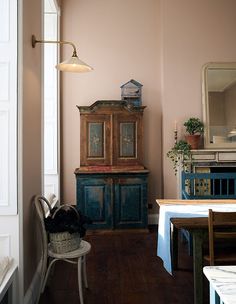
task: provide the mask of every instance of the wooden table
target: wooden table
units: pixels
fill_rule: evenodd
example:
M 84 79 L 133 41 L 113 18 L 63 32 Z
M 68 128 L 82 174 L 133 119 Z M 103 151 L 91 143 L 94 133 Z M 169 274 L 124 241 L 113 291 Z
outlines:
M 202 204 L 200 205 L 209 204 L 236 204 L 236 199 L 210 199 L 194 200 L 190 200 L 172 199 L 156 199 L 156 202 L 159 206 L 164 205 L 191 205 L 195 204 L 197 205 Z
M 177 269 L 178 253 L 178 229 L 184 229 L 190 232 L 192 236 L 193 242 L 193 264 L 194 286 L 194 304 L 203 304 L 203 243 L 208 240 L 208 217 L 197 217 L 195 218 L 172 218 L 171 221 L 171 245 L 172 261 L 173 269 Z M 157 200 L 158 206 L 165 205 L 180 205 L 217 204 L 236 204 L 236 200 Z

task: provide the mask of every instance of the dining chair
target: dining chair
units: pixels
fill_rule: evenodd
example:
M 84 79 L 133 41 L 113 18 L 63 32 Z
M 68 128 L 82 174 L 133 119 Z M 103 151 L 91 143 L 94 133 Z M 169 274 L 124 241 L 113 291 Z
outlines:
M 236 212 L 216 212 L 209 208 L 208 221 L 209 245 L 209 254 L 205 255 L 204 258 L 211 266 L 216 265 L 231 265 L 236 264 L 236 247 L 235 243 L 236 239 Z
M 79 292 L 80 304 L 83 304 L 82 279 L 83 274 L 83 282 L 86 288 L 88 288 L 87 278 L 86 271 L 86 256 L 89 252 L 91 250 L 91 246 L 89 242 L 81 240 L 80 247 L 73 251 L 65 253 L 57 253 L 53 251 L 48 240 L 48 236 L 45 227 L 44 221 L 46 214 L 50 209 L 50 205 L 48 201 L 45 197 L 41 196 L 37 196 L 34 198 L 34 202 L 39 221 L 40 227 L 40 232 L 42 257 L 41 258 L 42 262 L 40 282 L 40 288 L 36 303 L 40 300 L 40 294 L 43 293 L 49 274 L 55 262 L 60 261 L 65 261 L 73 264 L 77 264 L 78 276 L 78 284 Z

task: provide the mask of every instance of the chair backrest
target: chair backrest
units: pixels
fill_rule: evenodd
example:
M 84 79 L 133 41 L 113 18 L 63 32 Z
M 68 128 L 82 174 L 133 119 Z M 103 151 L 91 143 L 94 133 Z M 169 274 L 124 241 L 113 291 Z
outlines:
M 236 239 L 236 231 L 229 230 L 232 228 L 236 228 L 236 212 L 218 212 L 214 211 L 211 209 L 209 209 L 208 223 L 209 239 L 209 250 L 210 264 L 212 267 L 215 263 L 215 242 L 218 240 L 225 240 Z
M 182 171 L 181 177 L 182 181 L 181 182 L 182 198 L 185 199 L 232 199 L 236 198 L 236 173 L 187 173 Z

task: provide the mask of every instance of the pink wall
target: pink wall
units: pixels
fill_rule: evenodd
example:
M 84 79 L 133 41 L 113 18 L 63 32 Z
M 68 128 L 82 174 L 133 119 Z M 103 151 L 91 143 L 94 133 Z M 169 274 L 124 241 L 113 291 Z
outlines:
M 155 197 L 161 197 L 163 188 L 165 198 L 174 198 L 177 194 L 177 185 L 171 163 L 166 157 L 166 153 L 172 146 L 174 142 L 173 134 L 174 120 L 178 120 L 179 135 L 183 136 L 184 130 L 181 126 L 184 120 L 191 116 L 202 117 L 201 84 L 201 69 L 204 64 L 211 61 L 236 61 L 236 43 L 234 36 L 236 21 L 236 0 L 163 0 L 132 0 L 120 1 L 102 0 L 98 1 L 76 0 L 62 1 L 62 38 L 74 41 L 79 48 L 79 54 L 82 60 L 94 66 L 94 71 L 87 74 L 62 74 L 62 182 L 63 200 L 68 201 L 75 201 L 75 179 L 73 173 L 75 168 L 79 166 L 80 153 L 79 142 L 79 113 L 75 105 L 88 105 L 99 99 L 120 99 L 120 85 L 132 78 L 136 79 L 144 85 L 143 103 L 148 106 L 145 112 L 145 165 L 151 170 L 149 188 L 149 201 L 155 204 Z M 70 50 L 63 48 L 64 55 L 69 55 Z M 163 122 L 161 132 L 161 119 Z
M 153 0 L 131 0 L 121 1 L 101 0 L 97 1 L 77 0 L 65 0 L 62 5 L 62 38 L 73 41 L 78 46 L 80 58 L 94 67 L 94 71 L 86 74 L 62 74 L 62 173 L 62 188 L 64 201 L 75 201 L 75 177 L 73 172 L 80 164 L 80 117 L 76 105 L 89 105 L 100 99 L 120 99 L 120 86 L 132 78 L 143 84 L 143 104 L 147 106 L 144 114 L 145 144 L 145 165 L 151 170 L 149 192 L 151 202 L 155 202 L 155 198 L 161 195 L 161 111 L 160 88 L 160 14 L 159 1 Z M 71 50 L 65 47 L 62 52 L 69 55 Z
M 163 157 L 164 197 L 169 198 L 176 197 L 177 188 L 176 181 L 170 161 L 166 157 L 166 152 L 170 149 L 174 142 L 173 136 L 174 122 L 176 119 L 179 123 L 179 132 L 183 137 L 184 129 L 180 126 L 189 116 L 196 116 L 202 118 L 201 87 L 201 70 L 203 65 L 208 62 L 217 61 L 236 61 L 236 40 L 234 39 L 236 23 L 236 4 L 235 0 L 221 1 L 223 0 L 174 0 L 162 0 L 162 48 L 163 52 L 162 63 L 162 98 L 163 120 Z
M 20 64 L 20 71 L 22 71 L 22 77 L 20 79 L 22 98 L 18 108 L 19 116 L 19 123 L 21 127 L 19 131 L 19 154 L 22 158 L 19 162 L 19 195 L 22 203 L 23 221 L 23 236 L 24 282 L 24 291 L 26 292 L 31 282 L 36 270 L 38 263 L 38 254 L 36 248 L 37 242 L 36 237 L 36 227 L 32 203 L 32 197 L 36 194 L 40 194 L 42 188 L 41 181 L 42 177 L 41 156 L 42 143 L 41 140 L 41 92 L 42 88 L 41 79 L 41 54 L 40 47 L 33 49 L 31 45 L 31 35 L 34 34 L 38 37 L 42 37 L 41 30 L 41 11 L 42 13 L 41 1 L 35 0 L 24 0 L 22 9 L 23 11 L 23 16 L 21 16 L 23 24 L 23 35 L 22 39 L 23 65 Z

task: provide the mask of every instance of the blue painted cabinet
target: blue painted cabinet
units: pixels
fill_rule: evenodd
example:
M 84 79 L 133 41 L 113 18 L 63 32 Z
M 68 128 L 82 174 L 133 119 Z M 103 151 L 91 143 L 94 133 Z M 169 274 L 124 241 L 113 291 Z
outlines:
M 103 173 L 83 173 L 78 170 L 74 173 L 76 174 L 77 194 L 77 205 L 85 215 L 89 216 L 94 221 L 90 228 L 116 229 L 117 228 L 147 228 L 147 179 L 148 171 L 144 169 L 134 173 L 130 172 L 119 173 L 115 172 Z
M 78 106 L 80 113 L 80 168 L 75 170 L 76 180 L 77 205 L 85 215 L 89 216 L 94 221 L 90 228 L 110 229 L 123 228 L 147 228 L 147 180 L 148 172 L 143 165 L 143 112 L 146 106 L 136 106 L 123 100 L 101 100 L 96 102 L 89 106 Z

